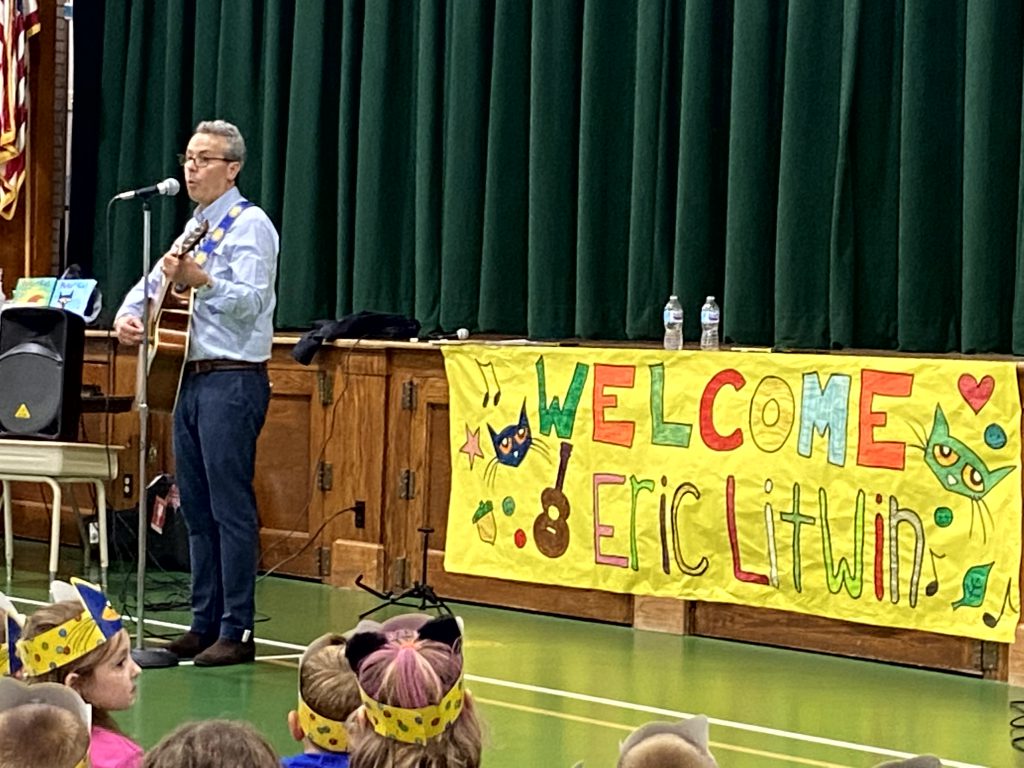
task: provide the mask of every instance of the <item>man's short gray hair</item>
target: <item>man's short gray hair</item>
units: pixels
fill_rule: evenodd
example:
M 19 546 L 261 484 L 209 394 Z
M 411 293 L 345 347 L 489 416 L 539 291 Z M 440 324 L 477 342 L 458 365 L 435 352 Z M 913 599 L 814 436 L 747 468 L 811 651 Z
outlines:
M 193 132 L 221 136 L 227 140 L 227 146 L 226 155 L 229 160 L 237 161 L 244 166 L 246 158 L 246 149 L 244 140 L 238 128 L 233 124 L 223 120 L 200 121 Z

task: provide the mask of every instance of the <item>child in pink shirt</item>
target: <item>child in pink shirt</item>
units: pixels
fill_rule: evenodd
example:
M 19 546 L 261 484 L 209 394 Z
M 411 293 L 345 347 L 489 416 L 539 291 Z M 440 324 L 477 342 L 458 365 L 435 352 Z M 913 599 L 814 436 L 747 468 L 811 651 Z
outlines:
M 92 725 L 89 755 L 92 768 L 140 768 L 144 751 L 120 730 L 109 713 L 130 708 L 137 698 L 136 679 L 141 671 L 131 658 L 129 636 L 121 626 L 120 616 L 114 611 L 99 587 L 72 578 L 72 585 L 54 581 L 50 590 L 58 602 L 41 608 L 28 618 L 17 646 L 27 683 L 58 682 L 73 688 L 92 708 Z

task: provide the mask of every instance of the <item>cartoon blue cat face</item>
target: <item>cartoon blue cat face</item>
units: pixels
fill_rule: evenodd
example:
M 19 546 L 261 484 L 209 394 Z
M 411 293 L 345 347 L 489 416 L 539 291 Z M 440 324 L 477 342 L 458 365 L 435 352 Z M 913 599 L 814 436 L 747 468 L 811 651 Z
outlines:
M 494 449 L 497 462 L 507 466 L 518 467 L 524 459 L 532 444 L 532 436 L 526 409 L 526 402 L 524 398 L 518 424 L 510 424 L 497 433 L 488 423 L 488 428 Z
M 976 500 L 982 499 L 992 488 L 1012 471 L 1012 466 L 989 469 L 986 464 L 970 447 L 950 434 L 948 422 L 941 408 L 937 404 L 932 429 L 924 449 L 924 458 L 928 467 L 947 491 Z

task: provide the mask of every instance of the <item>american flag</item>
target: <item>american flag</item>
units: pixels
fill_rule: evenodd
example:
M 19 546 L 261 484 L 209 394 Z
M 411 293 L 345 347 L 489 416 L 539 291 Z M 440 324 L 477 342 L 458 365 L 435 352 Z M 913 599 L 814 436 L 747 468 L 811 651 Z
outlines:
M 0 216 L 9 220 L 14 216 L 18 194 L 25 177 L 28 116 L 28 72 L 27 39 L 39 31 L 38 0 L 0 0 Z

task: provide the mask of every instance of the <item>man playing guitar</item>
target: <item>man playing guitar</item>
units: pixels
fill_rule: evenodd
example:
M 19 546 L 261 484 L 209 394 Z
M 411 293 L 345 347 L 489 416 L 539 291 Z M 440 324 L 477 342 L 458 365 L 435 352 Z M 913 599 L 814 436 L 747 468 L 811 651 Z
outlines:
M 195 290 L 187 355 L 173 417 L 176 478 L 189 535 L 192 570 L 192 621 L 190 630 L 167 647 L 181 658 L 194 658 L 196 666 L 216 666 L 248 662 L 254 659 L 253 627 L 259 528 L 253 484 L 256 442 L 265 418 L 271 392 L 265 364 L 271 353 L 279 238 L 274 225 L 261 209 L 242 198 L 235 181 L 245 162 L 245 142 L 235 125 L 219 120 L 200 122 L 181 157 L 189 197 L 198 204 L 178 243 L 207 223 L 210 229 L 193 253 L 183 254 L 173 247 L 150 272 L 148 294 L 156 297 L 164 280 Z M 144 288 L 142 279 L 130 290 L 118 311 L 113 327 L 120 343 L 139 344 L 147 331 L 142 324 Z

